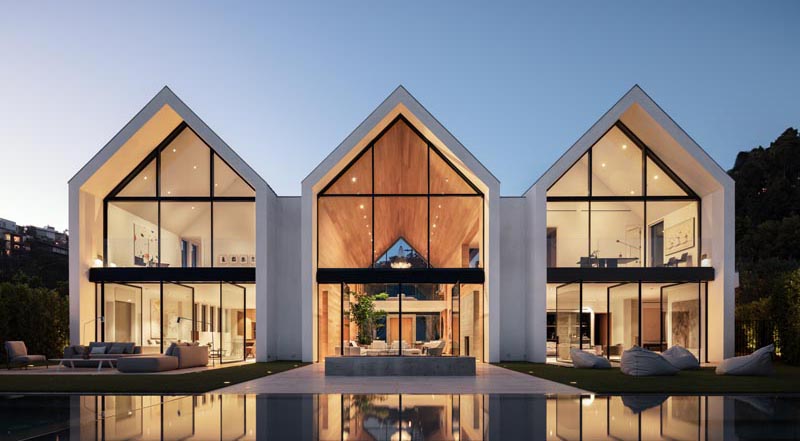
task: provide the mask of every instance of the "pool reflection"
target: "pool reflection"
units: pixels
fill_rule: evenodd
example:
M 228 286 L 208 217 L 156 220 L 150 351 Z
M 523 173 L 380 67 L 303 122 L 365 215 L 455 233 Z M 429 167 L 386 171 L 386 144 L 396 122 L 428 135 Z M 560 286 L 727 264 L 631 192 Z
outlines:
M 207 394 L 195 396 L 0 396 L 0 439 L 22 439 L 41 436 L 51 439 L 212 439 L 371 440 L 513 440 L 521 439 L 586 440 L 602 439 L 635 440 L 795 439 L 800 438 L 800 397 L 790 396 L 603 396 L 599 395 L 565 396 L 521 395 L 402 395 L 331 394 L 327 395 L 238 395 Z

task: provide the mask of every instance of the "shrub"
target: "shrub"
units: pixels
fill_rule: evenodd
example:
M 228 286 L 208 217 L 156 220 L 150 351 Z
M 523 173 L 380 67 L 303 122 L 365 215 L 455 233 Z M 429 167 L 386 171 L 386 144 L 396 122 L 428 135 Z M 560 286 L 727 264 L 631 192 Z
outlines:
M 26 284 L 3 282 L 0 286 L 0 339 L 3 343 L 3 362 L 5 358 L 5 351 L 4 342 L 11 340 L 21 340 L 25 342 L 30 354 L 44 354 L 49 358 L 58 358 L 63 352 L 64 346 L 68 343 L 69 329 L 69 307 L 67 298 L 59 294 L 54 290 L 39 287 L 33 288 Z
M 800 270 L 796 270 L 786 275 L 782 289 L 777 289 L 774 293 L 771 300 L 772 308 L 772 317 L 776 325 L 781 343 L 781 353 L 783 360 L 790 364 L 800 365 Z

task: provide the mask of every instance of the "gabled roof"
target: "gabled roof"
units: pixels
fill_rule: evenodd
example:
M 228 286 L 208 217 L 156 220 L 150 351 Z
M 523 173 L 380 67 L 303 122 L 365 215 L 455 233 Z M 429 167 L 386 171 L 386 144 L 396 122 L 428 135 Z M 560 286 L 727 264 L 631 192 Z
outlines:
M 70 187 L 81 188 L 85 185 L 91 183 L 93 177 L 110 161 L 116 161 L 111 165 L 126 168 L 120 177 L 127 175 L 163 139 L 163 135 L 175 128 L 182 120 L 245 180 L 257 191 L 268 190 L 274 193 L 267 183 L 240 157 L 173 92 L 166 85 L 99 151 L 69 181 Z M 119 152 L 123 158 L 115 157 Z
M 526 196 L 534 190 L 546 191 L 561 176 L 619 120 L 628 127 L 662 160 L 697 193 L 702 196 L 722 187 L 728 190 L 733 190 L 734 182 L 724 169 L 704 150 L 638 85 L 635 85 L 616 103 L 557 160 L 525 193 Z
M 482 183 L 493 188 L 494 191 L 499 191 L 499 180 L 431 114 L 401 85 L 396 89 L 302 181 L 303 187 L 319 185 L 323 180 L 327 182 L 335 176 L 335 168 L 344 166 L 386 125 L 399 113 L 403 115 L 444 154 L 452 154 L 447 158 L 456 165 L 470 178 L 475 178 Z

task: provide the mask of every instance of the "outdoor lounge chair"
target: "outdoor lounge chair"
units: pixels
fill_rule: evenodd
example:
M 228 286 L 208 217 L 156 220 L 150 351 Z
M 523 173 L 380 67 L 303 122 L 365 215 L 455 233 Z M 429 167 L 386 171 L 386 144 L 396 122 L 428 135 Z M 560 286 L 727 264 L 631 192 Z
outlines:
M 5 341 L 5 347 L 7 358 L 7 369 L 11 369 L 12 364 L 16 364 L 23 366 L 27 369 L 28 365 L 35 362 L 44 362 L 47 368 L 49 369 L 45 355 L 28 355 L 27 348 L 23 341 Z

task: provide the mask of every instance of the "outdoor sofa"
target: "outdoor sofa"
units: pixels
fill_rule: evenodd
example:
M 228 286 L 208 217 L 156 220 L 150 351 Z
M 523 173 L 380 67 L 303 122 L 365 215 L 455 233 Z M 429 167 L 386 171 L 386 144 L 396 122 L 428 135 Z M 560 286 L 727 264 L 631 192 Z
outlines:
M 120 372 L 127 373 L 148 373 L 159 372 L 196 367 L 203 367 L 208 364 L 209 356 L 209 347 L 204 345 L 199 345 L 196 343 L 172 343 L 164 354 L 146 355 L 139 355 L 118 360 L 117 368 Z
M 97 367 L 97 361 L 91 361 L 94 359 L 110 359 L 112 365 L 116 365 L 119 359 L 135 356 L 141 353 L 141 347 L 132 342 L 90 342 L 89 346 L 79 345 L 73 345 L 65 347 L 63 359 L 77 359 L 69 365 L 78 368 L 93 367 Z

